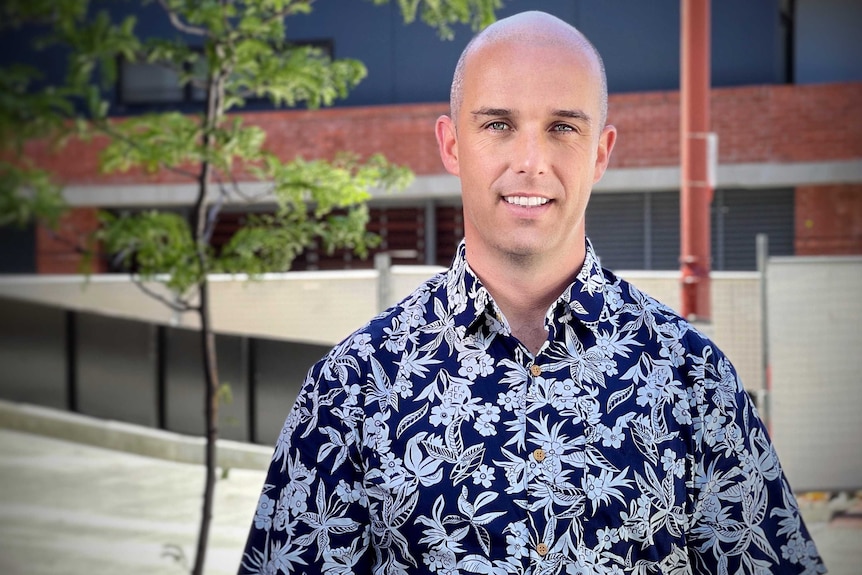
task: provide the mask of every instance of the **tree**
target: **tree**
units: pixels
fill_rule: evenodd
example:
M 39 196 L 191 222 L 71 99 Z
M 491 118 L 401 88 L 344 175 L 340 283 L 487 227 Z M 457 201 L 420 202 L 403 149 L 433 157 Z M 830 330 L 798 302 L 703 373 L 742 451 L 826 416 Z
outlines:
M 38 221 L 47 226 L 55 225 L 64 209 L 60 186 L 24 154 L 27 140 L 47 137 L 60 144 L 71 138 L 108 138 L 100 162 L 104 171 L 169 171 L 195 182 L 198 189 L 189 219 L 159 209 L 121 217 L 102 212 L 100 229 L 77 248 L 92 257 L 95 243 L 118 264 L 131 272 L 140 287 L 177 311 L 194 313 L 199 317 L 205 387 L 206 477 L 199 534 L 193 573 L 203 573 L 216 479 L 216 446 L 220 383 L 210 312 L 208 274 L 216 272 L 255 274 L 288 270 L 293 259 L 317 237 L 329 250 L 345 246 L 364 256 L 376 240 L 367 232 L 369 188 L 399 188 L 408 183 L 411 173 L 377 155 L 365 159 L 344 153 L 331 161 L 295 159 L 285 162 L 266 149 L 266 132 L 229 112 L 241 109 L 249 96 L 268 98 L 275 106 L 325 106 L 344 96 L 367 74 L 363 64 L 354 60 L 332 60 L 317 48 L 292 45 L 287 39 L 285 19 L 311 10 L 316 0 L 150 0 L 159 6 L 177 33 L 176 39 L 138 37 L 133 14 L 115 21 L 109 9 L 118 3 L 81 0 L 7 0 L 0 10 L 0 18 L 9 26 L 38 24 L 43 32 L 35 41 L 37 47 L 60 45 L 69 52 L 66 79 L 59 85 L 40 84 L 37 71 L 21 66 L 6 68 L 0 78 L 0 226 Z M 115 83 L 118 58 L 164 66 L 175 71 L 183 85 L 191 85 L 207 94 L 198 114 L 166 112 L 122 119 L 112 118 L 103 93 Z M 418 18 L 437 29 L 441 38 L 451 38 L 453 23 L 470 23 L 475 30 L 491 22 L 500 0 L 397 0 L 406 23 Z M 254 216 L 217 252 L 209 241 L 225 199 L 240 195 L 249 201 L 274 200 L 275 211 Z M 250 178 L 271 184 L 263 197 L 249 197 L 239 182 Z M 164 281 L 176 296 L 170 301 L 144 287 L 147 280 Z

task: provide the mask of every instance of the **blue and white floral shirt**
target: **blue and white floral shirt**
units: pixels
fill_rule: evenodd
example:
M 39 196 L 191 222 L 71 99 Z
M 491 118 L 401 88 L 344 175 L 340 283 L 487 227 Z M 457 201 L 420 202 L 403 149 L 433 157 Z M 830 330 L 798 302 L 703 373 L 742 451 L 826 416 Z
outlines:
M 311 369 L 277 443 L 239 573 L 355 574 L 642 574 L 777 574 L 825 572 L 766 432 L 727 357 L 678 315 L 602 268 L 588 241 L 587 258 L 576 280 L 547 312 L 548 339 L 535 358 L 513 335 L 489 294 L 466 263 L 463 242 L 450 270 L 427 281 L 410 296 L 340 343 Z

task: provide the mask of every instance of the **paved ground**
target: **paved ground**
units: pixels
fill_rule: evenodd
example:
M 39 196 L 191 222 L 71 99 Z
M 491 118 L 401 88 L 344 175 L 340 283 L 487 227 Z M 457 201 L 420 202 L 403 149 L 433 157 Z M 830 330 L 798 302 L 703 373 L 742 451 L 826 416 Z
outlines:
M 51 574 L 86 575 L 180 574 L 188 571 L 177 558 L 185 555 L 190 562 L 195 543 L 203 482 L 203 466 L 128 453 L 16 430 L 0 429 L 0 575 L 34 575 Z M 207 574 L 235 573 L 265 471 L 233 468 L 219 483 L 207 565 Z M 832 575 L 859 575 L 862 562 L 862 505 L 858 499 L 840 500 L 808 495 L 800 501 L 809 526 Z
M 184 555 L 191 563 L 197 533 L 204 473 L 204 466 L 162 460 L 14 431 L 0 430 L 0 573 L 5 575 L 80 574 L 96 575 L 135 574 L 180 574 L 188 571 L 175 557 Z M 242 548 L 264 478 L 264 471 L 231 469 L 227 478 L 219 481 L 207 563 L 207 574 L 236 573 Z

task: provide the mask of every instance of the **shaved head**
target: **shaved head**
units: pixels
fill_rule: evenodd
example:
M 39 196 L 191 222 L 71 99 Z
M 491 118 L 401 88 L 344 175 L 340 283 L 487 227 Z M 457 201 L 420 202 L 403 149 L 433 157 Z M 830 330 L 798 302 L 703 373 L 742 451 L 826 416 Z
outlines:
M 450 91 L 450 115 L 456 122 L 463 100 L 463 90 L 464 76 L 467 63 L 475 52 L 484 46 L 496 43 L 526 43 L 551 46 L 577 51 L 588 54 L 593 58 L 600 78 L 600 126 L 604 126 L 607 119 L 607 81 L 602 58 L 592 43 L 578 30 L 561 19 L 541 11 L 527 11 L 497 21 L 480 32 L 468 43 L 457 62 Z

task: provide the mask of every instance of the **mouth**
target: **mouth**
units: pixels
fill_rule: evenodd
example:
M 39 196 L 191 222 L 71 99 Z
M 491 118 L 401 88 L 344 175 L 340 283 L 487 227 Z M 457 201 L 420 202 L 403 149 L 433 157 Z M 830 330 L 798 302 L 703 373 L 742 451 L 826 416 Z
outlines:
M 503 199 L 507 204 L 529 208 L 542 206 L 547 204 L 552 200 L 536 196 L 504 196 Z

